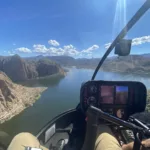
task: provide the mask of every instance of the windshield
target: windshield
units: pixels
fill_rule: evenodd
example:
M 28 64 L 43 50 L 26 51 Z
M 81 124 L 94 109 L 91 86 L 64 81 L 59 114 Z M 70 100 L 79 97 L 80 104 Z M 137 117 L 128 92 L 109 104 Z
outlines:
M 23 131 L 28 131 L 35 134 L 50 120 L 57 115 L 68 109 L 76 107 L 80 100 L 80 88 L 82 83 L 91 79 L 95 69 L 104 54 L 118 34 L 140 7 L 144 4 L 145 0 L 107 0 L 103 1 L 97 0 L 53 0 L 47 0 L 43 1 L 39 0 L 28 0 L 24 1 L 14 0 L 10 2 L 6 1 L 0 1 L 0 78 L 0 124 L 0 130 L 8 132 L 11 136 Z M 131 55 L 123 57 L 116 56 L 113 50 L 105 61 L 97 75 L 95 80 L 120 80 L 139 81 L 144 83 L 149 91 L 150 87 L 150 53 L 149 49 L 150 45 L 150 33 L 149 29 L 150 25 L 149 19 L 150 13 L 148 10 L 128 33 L 125 38 L 132 39 Z

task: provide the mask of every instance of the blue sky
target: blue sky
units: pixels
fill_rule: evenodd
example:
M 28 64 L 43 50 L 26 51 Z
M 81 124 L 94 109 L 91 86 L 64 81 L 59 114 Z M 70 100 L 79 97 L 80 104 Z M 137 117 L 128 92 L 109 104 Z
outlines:
M 31 56 L 43 54 L 44 55 L 66 55 L 76 57 L 101 57 L 106 50 L 105 45 L 113 40 L 116 35 L 125 24 L 135 13 L 145 1 L 145 0 L 99 0 L 24 0 L 26 1 L 16 0 L 11 1 L 9 0 L 1 0 L 0 3 L 0 55 L 9 55 L 18 54 L 22 56 Z M 141 53 L 149 53 L 150 41 L 150 20 L 149 22 L 150 14 L 149 10 L 138 23 L 131 30 L 127 36 L 129 39 L 134 39 L 134 43 L 132 49 L 132 53 L 140 54 Z

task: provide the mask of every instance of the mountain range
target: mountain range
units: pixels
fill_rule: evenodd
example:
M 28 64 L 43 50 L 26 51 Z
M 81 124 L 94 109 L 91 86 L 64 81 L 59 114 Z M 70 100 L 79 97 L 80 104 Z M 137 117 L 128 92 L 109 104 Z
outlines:
M 141 55 L 132 55 L 121 57 L 122 56 L 116 57 L 118 56 L 109 57 L 105 60 L 101 68 L 103 70 L 113 72 L 111 71 L 118 72 L 127 73 L 144 74 L 150 74 L 150 54 L 143 54 Z M 38 60 L 42 58 L 46 58 L 56 62 L 62 66 L 68 67 L 75 66 L 78 68 L 82 68 L 95 69 L 99 62 L 101 58 L 93 58 L 89 59 L 85 58 L 80 58 L 76 59 L 72 57 L 68 56 L 44 56 L 40 55 L 40 56 L 30 58 L 26 58 L 26 59 L 31 60 Z
M 24 81 L 30 79 L 42 77 L 48 76 L 54 74 L 60 73 L 63 75 L 64 75 L 64 71 L 59 64 L 55 63 L 55 62 L 48 59 L 47 58 L 35 59 L 30 60 L 21 58 L 19 55 L 16 55 L 12 56 L 0 56 L 0 71 L 1 71 L 7 74 L 8 77 L 11 78 L 12 81 L 16 82 L 20 81 Z
M 2 71 L 6 73 L 14 82 L 20 81 L 24 81 L 30 79 L 48 76 L 49 75 L 60 73 L 65 76 L 65 72 L 63 68 L 64 67 L 69 67 L 76 66 L 76 68 L 80 68 L 95 69 L 99 62 L 101 58 L 90 58 L 92 59 L 84 58 L 80 58 L 76 59 L 72 57 L 68 56 L 43 56 L 41 55 L 33 57 L 29 57 L 23 58 L 18 55 L 13 55 L 15 56 L 0 56 L 0 71 Z M 104 62 L 101 68 L 102 70 L 111 72 L 130 73 L 139 74 L 141 75 L 150 74 L 150 54 L 145 54 L 141 55 L 131 55 L 123 57 L 115 57 L 117 56 L 112 57 L 108 57 Z

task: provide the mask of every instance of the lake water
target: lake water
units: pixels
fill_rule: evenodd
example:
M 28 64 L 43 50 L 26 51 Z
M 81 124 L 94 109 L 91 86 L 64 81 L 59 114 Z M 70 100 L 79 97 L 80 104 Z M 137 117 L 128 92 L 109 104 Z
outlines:
M 37 81 L 31 82 L 30 83 L 32 86 L 40 84 L 42 85 L 45 84 L 49 87 L 48 88 L 45 92 L 42 93 L 41 97 L 33 106 L 28 108 L 21 113 L 5 123 L 1 125 L 0 126 L 0 130 L 4 131 L 13 136 L 18 133 L 21 132 L 30 132 L 34 134 L 38 134 L 36 133 L 49 121 L 54 117 L 62 112 L 72 108 L 75 108 L 76 106 L 79 102 L 79 96 L 81 84 L 83 82 L 91 79 L 93 72 L 93 70 L 87 69 L 79 69 L 73 68 L 68 72 L 66 77 L 62 78 L 58 76 L 54 76 L 48 79 L 42 80 L 42 82 Z M 132 75 L 127 75 L 115 73 L 105 72 L 99 72 L 96 78 L 98 80 L 125 80 L 140 81 L 144 83 L 147 87 L 148 88 L 150 88 L 150 77 L 143 77 Z

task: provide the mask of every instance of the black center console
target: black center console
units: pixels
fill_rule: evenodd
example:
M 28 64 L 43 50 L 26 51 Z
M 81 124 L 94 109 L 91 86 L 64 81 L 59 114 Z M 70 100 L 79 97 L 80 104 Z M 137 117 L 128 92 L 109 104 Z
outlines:
M 124 120 L 127 120 L 129 116 L 135 113 L 144 111 L 145 110 L 146 102 L 146 98 L 147 92 L 146 88 L 144 84 L 139 82 L 135 82 L 111 81 L 89 81 L 83 84 L 82 85 L 80 95 L 80 101 L 83 112 L 84 111 L 85 113 L 89 106 L 94 106 L 112 115 Z

